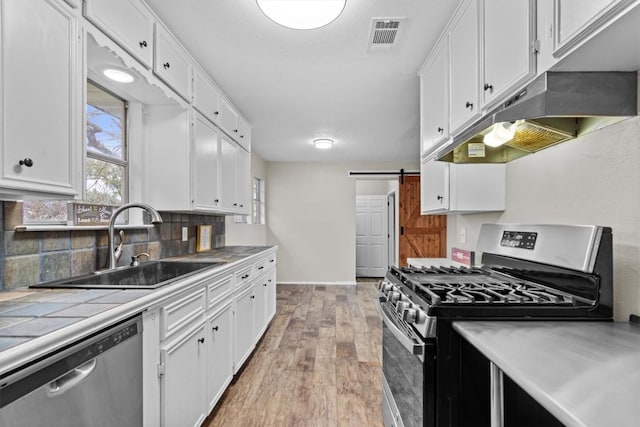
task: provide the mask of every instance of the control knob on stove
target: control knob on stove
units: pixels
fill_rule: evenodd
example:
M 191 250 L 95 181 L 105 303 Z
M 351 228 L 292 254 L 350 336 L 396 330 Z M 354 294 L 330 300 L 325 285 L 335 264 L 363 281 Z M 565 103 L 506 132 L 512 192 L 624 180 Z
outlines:
M 396 310 L 398 313 L 402 313 L 411 306 L 410 302 L 401 300 L 402 301 L 397 302 L 396 307 L 395 305 Z
M 408 308 L 402 312 L 402 316 L 403 320 L 410 324 L 415 323 L 417 322 L 419 314 L 418 315 L 418 310 L 414 308 Z
M 392 291 L 389 293 L 389 297 L 388 300 L 393 304 L 397 303 L 401 298 L 401 296 L 400 292 L 396 291 Z

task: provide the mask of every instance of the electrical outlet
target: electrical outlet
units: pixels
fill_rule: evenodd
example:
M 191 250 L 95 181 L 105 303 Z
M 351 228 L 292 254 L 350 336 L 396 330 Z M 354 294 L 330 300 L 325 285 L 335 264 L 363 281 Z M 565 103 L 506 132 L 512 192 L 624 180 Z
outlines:
M 182 241 L 187 241 L 188 239 L 188 227 L 182 227 Z
M 459 242 L 462 243 L 466 243 L 466 228 L 464 227 L 460 227 L 459 232 Z

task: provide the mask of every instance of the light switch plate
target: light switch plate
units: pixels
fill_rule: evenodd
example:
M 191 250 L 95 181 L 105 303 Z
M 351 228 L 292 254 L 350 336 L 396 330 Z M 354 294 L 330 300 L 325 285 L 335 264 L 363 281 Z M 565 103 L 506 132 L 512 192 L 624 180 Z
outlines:
M 182 241 L 187 241 L 188 239 L 188 227 L 182 227 Z

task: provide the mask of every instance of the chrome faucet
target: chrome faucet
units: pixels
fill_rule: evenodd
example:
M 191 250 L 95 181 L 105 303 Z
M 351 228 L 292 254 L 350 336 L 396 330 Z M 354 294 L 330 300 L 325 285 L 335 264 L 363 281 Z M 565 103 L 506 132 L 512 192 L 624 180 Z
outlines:
M 120 229 L 119 234 L 119 243 L 117 247 L 116 247 L 114 251 L 114 255 L 116 260 L 116 264 L 121 257 L 123 253 L 124 247 L 123 249 L 124 243 L 124 231 Z
M 148 260 L 151 254 L 144 252 L 137 255 L 131 257 L 132 260 L 131 261 L 130 265 L 131 267 L 138 266 L 140 263 L 138 259 L 139 257 L 144 256 L 146 256 Z
M 116 258 L 114 250 L 114 232 L 116 217 L 123 211 L 135 207 L 146 210 L 151 215 L 151 224 L 157 224 L 162 223 L 162 219 L 158 211 L 146 204 L 142 203 L 128 203 L 117 208 L 113 213 L 110 219 L 108 227 L 108 248 L 109 260 L 108 269 L 114 269 L 116 266 Z

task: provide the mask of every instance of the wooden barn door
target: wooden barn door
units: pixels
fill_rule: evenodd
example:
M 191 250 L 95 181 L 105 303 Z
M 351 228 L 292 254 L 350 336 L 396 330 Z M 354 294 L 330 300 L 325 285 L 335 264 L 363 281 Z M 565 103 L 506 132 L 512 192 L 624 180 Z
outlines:
M 421 216 L 420 211 L 420 176 L 400 176 L 399 193 L 399 266 L 407 266 L 407 258 L 446 258 L 447 245 L 446 240 L 446 215 L 429 215 Z

